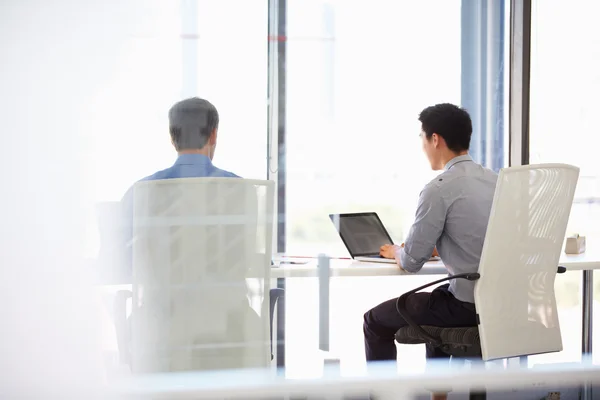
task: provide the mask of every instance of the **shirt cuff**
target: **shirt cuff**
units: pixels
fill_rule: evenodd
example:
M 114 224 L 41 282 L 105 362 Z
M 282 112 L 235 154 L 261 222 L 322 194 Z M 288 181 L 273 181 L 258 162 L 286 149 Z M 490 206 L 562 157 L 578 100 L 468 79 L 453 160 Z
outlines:
M 401 267 L 403 266 L 402 262 L 401 255 L 404 250 L 404 248 L 400 248 L 395 250 L 394 256 L 396 263 Z
M 421 264 L 415 259 L 406 252 L 404 247 L 397 252 L 395 257 L 397 262 L 405 271 L 415 273 L 421 269 L 423 265 Z

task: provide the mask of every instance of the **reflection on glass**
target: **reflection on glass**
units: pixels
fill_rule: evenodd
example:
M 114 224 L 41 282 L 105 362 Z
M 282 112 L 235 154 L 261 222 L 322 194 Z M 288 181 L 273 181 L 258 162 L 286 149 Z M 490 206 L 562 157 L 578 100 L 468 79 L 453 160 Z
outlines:
M 595 141 L 596 113 L 600 105 L 600 98 L 596 95 L 600 89 L 600 32 L 596 27 L 594 16 L 600 12 L 600 3 L 592 0 L 578 0 L 567 2 L 556 0 L 540 0 L 532 2 L 531 85 L 530 104 L 531 108 L 530 123 L 530 163 L 557 162 L 580 166 L 580 175 L 567 230 L 567 234 L 576 232 L 587 237 L 590 244 L 600 238 L 600 184 L 600 173 L 597 164 L 596 148 L 587 144 Z M 581 273 L 569 272 L 557 277 L 555 284 L 564 351 L 555 355 L 533 357 L 529 364 L 540 362 L 578 361 L 581 357 Z
M 289 0 L 287 5 L 286 94 L 286 252 L 290 255 L 313 255 L 324 253 L 334 256 L 349 256 L 328 214 L 376 211 L 395 242 L 401 243 L 413 220 L 418 196 L 424 185 L 435 176 L 422 152 L 419 134 L 421 128 L 417 118 L 423 108 L 440 102 L 465 103 L 464 83 L 477 95 L 465 79 L 473 77 L 463 71 L 474 58 L 485 57 L 480 47 L 466 48 L 462 35 L 474 31 L 482 17 L 474 12 L 472 20 L 461 14 L 465 1 L 413 1 L 377 0 L 369 3 L 339 0 Z M 397 296 L 419 285 L 419 277 L 393 279 L 359 278 L 335 279 L 332 284 L 331 354 L 324 355 L 317 352 L 316 305 L 312 300 L 317 287 L 308 281 L 291 280 L 287 282 L 287 372 L 295 377 L 310 374 L 324 357 L 341 358 L 341 369 L 365 365 L 362 320 L 364 312 L 383 301 Z M 481 129 L 474 133 L 472 148 L 482 148 L 490 160 L 502 159 L 505 150 L 499 141 L 486 147 L 482 144 L 486 137 L 483 127 L 500 125 L 499 120 L 487 120 L 479 114 Z M 418 370 L 424 367 L 424 346 L 399 346 L 399 369 Z M 490 109 L 502 109 L 501 84 L 490 89 Z M 489 23 L 493 25 L 504 24 L 500 12 Z
M 400 2 L 391 0 L 378 0 L 366 6 L 364 2 L 318 0 L 309 2 L 297 0 L 288 3 L 287 82 L 287 196 L 286 200 L 287 216 L 286 249 L 289 253 L 313 255 L 325 251 L 333 255 L 343 255 L 347 253 L 328 219 L 328 213 L 375 211 L 387 225 L 393 238 L 400 241 L 411 222 L 419 192 L 433 176 L 422 153 L 419 138 L 420 126 L 417 119 L 418 113 L 427 106 L 441 102 L 461 103 L 461 22 L 459 1 Z M 429 20 L 431 29 L 422 29 L 422 20 Z M 441 64 L 430 58 L 435 47 L 435 60 L 444 60 Z

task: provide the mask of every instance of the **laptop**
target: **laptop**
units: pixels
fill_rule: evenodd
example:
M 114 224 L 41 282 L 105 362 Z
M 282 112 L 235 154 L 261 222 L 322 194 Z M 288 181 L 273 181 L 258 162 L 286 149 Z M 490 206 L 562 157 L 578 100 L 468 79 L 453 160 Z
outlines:
M 331 214 L 329 216 L 337 230 L 345 246 L 353 259 L 359 261 L 387 263 L 393 264 L 397 261 L 393 259 L 388 259 L 379 255 L 380 247 L 385 244 L 393 244 L 392 240 L 377 214 L 374 212 Z M 437 257 L 432 257 L 430 261 L 440 259 Z

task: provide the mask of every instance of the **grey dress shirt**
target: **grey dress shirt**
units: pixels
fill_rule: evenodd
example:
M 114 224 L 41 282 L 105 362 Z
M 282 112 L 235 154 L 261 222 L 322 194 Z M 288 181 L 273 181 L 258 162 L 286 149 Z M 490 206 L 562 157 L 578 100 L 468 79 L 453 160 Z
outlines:
M 450 274 L 477 272 L 489 218 L 497 180 L 497 173 L 474 162 L 469 155 L 457 156 L 448 162 L 443 173 L 426 185 L 420 195 L 415 220 L 405 241 L 405 247 L 396 253 L 396 258 L 404 270 L 411 272 L 418 272 L 431 255 L 436 246 L 441 258 Z M 474 303 L 474 282 L 458 279 L 450 281 L 450 291 L 460 301 Z

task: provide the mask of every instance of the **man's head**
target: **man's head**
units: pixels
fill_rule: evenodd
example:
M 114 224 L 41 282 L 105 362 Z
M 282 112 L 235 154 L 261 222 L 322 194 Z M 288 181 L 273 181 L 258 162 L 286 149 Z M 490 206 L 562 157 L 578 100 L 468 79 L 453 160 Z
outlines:
M 421 135 L 423 142 L 423 148 L 429 160 L 433 170 L 440 170 L 444 168 L 445 164 L 453 158 L 459 155 L 463 155 L 468 153 L 472 131 L 472 124 L 471 119 L 467 111 L 455 105 L 444 103 L 425 108 L 419 115 L 419 120 L 422 125 L 422 130 Z
M 217 110 L 213 104 L 206 100 L 198 98 L 190 98 L 181 101 L 172 106 L 169 112 L 169 129 L 172 142 L 178 153 L 200 153 L 205 155 L 212 159 L 216 148 L 219 117 Z

